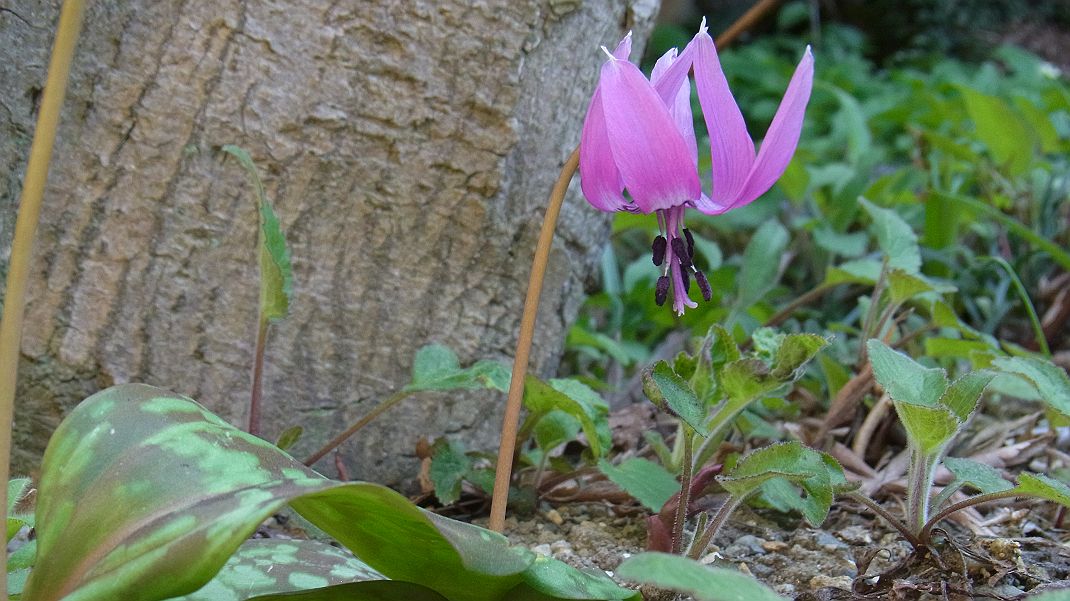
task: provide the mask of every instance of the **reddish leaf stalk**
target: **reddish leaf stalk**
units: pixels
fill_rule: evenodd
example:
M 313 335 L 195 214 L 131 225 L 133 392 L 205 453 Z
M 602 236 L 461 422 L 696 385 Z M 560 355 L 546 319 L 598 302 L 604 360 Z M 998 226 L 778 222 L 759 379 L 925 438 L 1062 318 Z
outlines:
M 260 436 L 263 368 L 269 322 L 262 314 L 259 318 L 259 324 L 254 357 L 249 415 L 248 433 Z

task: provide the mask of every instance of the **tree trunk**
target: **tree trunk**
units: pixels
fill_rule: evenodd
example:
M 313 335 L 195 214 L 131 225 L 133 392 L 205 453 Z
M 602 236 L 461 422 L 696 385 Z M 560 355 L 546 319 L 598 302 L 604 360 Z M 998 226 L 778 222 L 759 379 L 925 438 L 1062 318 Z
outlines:
M 626 28 L 648 26 L 657 0 L 380 0 L 369 2 L 215 0 L 211 2 L 90 2 L 68 95 L 36 245 L 17 404 L 16 461 L 24 469 L 37 461 L 49 435 L 68 408 L 102 386 L 129 381 L 149 382 L 191 396 L 238 425 L 245 421 L 257 320 L 256 208 L 245 173 L 218 148 L 236 143 L 252 153 L 287 234 L 293 254 L 295 286 L 291 315 L 270 330 L 265 373 L 264 434 L 270 438 L 292 424 L 306 427 L 295 456 L 313 450 L 407 381 L 414 350 L 432 341 L 448 344 L 466 361 L 511 357 L 531 258 L 549 187 L 579 138 L 580 124 L 603 57 L 597 45 L 614 45 Z M 9 248 L 16 201 L 59 3 L 16 1 L 0 9 L 0 220 L 3 248 Z M 395 483 L 414 474 L 414 448 L 420 436 L 457 435 L 474 447 L 491 447 L 500 426 L 502 395 L 463 393 L 408 398 L 342 448 L 351 476 Z M 573 194 L 564 208 L 546 285 L 532 362 L 538 371 L 551 371 L 608 232 L 607 219 Z

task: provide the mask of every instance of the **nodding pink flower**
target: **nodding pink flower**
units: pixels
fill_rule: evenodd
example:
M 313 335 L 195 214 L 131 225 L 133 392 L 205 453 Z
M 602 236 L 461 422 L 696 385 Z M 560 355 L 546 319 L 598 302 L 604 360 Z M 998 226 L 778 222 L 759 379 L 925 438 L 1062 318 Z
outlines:
M 728 86 L 714 44 L 703 23 L 696 37 L 679 53 L 673 48 L 658 60 L 648 80 L 630 60 L 631 34 L 625 37 L 612 54 L 603 46 L 609 60 L 604 64 L 583 124 L 579 164 L 582 192 L 590 204 L 601 210 L 657 214 L 660 233 L 652 244 L 654 264 L 662 269 L 655 291 L 655 301 L 662 306 L 672 288 L 674 310 L 678 315 L 698 305 L 687 296 L 693 277 L 705 301 L 713 295 L 705 275 L 694 264 L 694 238 L 683 222 L 688 207 L 713 216 L 750 203 L 768 190 L 784 172 L 796 148 L 813 80 L 813 56 L 807 46 L 757 154 L 744 120 Z M 698 155 L 691 108 L 689 72 L 693 69 L 699 101 L 711 141 L 712 183 L 705 193 L 698 171 Z

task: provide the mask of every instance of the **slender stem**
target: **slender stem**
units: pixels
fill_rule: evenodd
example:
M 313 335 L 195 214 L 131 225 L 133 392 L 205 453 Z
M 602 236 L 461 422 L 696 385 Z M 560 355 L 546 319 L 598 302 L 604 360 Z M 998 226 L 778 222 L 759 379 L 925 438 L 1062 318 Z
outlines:
M 248 433 L 260 436 L 262 388 L 263 368 L 269 321 L 261 313 L 256 342 L 252 375 L 252 384 L 249 411 Z
M 705 530 L 696 535 L 686 555 L 692 559 L 699 560 L 702 555 L 716 534 L 724 524 L 731 513 L 741 504 L 744 499 L 730 496 L 717 511 L 709 522 Z
M 764 325 L 767 327 L 774 327 L 779 325 L 786 320 L 797 310 L 801 307 L 809 304 L 819 299 L 836 287 L 836 285 L 820 284 L 803 294 L 797 297 L 767 320 Z
M 928 454 L 915 447 L 911 451 L 911 459 L 908 472 L 907 493 L 908 497 L 907 512 L 908 524 L 914 528 L 916 534 L 920 534 L 928 518 L 928 513 L 933 475 L 936 465 L 936 458 L 939 454 Z
M 850 498 L 864 505 L 887 522 L 898 531 L 914 548 L 918 548 L 922 547 L 922 543 L 920 539 L 911 532 L 904 523 L 892 515 L 870 498 L 860 493 L 854 492 L 847 495 Z
M 314 464 L 348 439 L 352 435 L 403 399 L 409 397 L 413 392 L 402 389 L 381 402 L 374 409 L 333 439 L 303 461 L 305 465 L 310 466 Z
M 686 522 L 693 474 L 693 445 L 692 436 L 689 428 L 684 428 L 682 433 L 684 450 L 681 477 L 681 486 L 672 529 L 672 553 L 679 554 L 682 548 L 684 527 Z
M 82 22 L 85 3 L 81 0 L 66 0 L 61 10 L 34 136 L 26 169 L 8 267 L 0 331 L 0 432 L 0 507 L 7 508 L 7 482 L 10 472 L 10 453 L 17 374 L 25 304 L 26 286 L 30 265 L 32 245 L 39 219 L 42 200 L 72 59 Z M 0 553 L 0 599 L 7 600 L 7 572 L 6 553 Z
M 1050 359 L 1052 355 L 1042 326 L 1040 320 L 1033 303 L 1023 283 L 1018 275 L 1011 265 L 1004 258 L 997 256 L 988 256 L 987 259 L 1003 268 L 1010 278 L 1026 310 L 1032 326 L 1037 344 L 1044 356 Z
M 523 311 L 502 427 L 489 522 L 490 529 L 501 533 L 504 527 L 509 485 L 511 478 L 524 386 L 540 297 L 554 232 L 566 191 L 578 167 L 579 153 L 578 147 L 567 160 L 551 192 L 536 248 Z
M 717 38 L 717 47 L 720 48 L 733 42 L 736 38 L 759 22 L 763 17 L 780 3 L 780 0 L 759 0 L 745 13 L 734 23 Z
M 930 507 L 939 509 L 938 508 L 944 505 L 951 497 L 954 493 L 961 489 L 964 483 L 958 480 L 956 480 L 943 487 L 943 488 L 938 495 L 934 497 Z
M 873 323 L 877 316 L 881 298 L 887 282 L 888 260 L 885 256 L 882 267 L 870 298 L 870 304 L 862 326 L 861 337 L 862 344 L 860 344 L 858 362 L 860 365 L 865 357 L 866 348 L 865 341 L 872 336 L 871 330 Z
M 958 511 L 977 505 L 997 500 L 1026 496 L 1029 496 L 1016 489 L 1009 490 L 985 494 L 975 496 L 949 506 L 939 512 L 925 523 L 921 529 L 919 542 L 927 545 L 931 537 L 931 531 L 939 522 Z

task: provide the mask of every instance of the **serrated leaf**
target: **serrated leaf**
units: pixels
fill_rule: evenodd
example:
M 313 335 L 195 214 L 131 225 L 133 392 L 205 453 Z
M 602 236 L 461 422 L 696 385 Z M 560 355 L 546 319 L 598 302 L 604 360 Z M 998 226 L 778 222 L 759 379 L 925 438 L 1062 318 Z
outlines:
M 616 466 L 605 460 L 599 462 L 599 470 L 622 489 L 654 513 L 658 513 L 669 499 L 680 490 L 680 484 L 673 475 L 661 466 L 643 458 L 633 457 L 622 462 Z
M 948 387 L 946 372 L 938 368 L 926 368 L 905 355 L 893 350 L 878 339 L 870 339 L 867 343 L 868 356 L 876 379 L 894 401 L 919 405 L 936 406 Z
M 1018 476 L 1018 485 L 1013 489 L 1025 496 L 1037 497 L 1070 507 L 1070 488 L 1065 483 L 1043 475 L 1024 472 Z
M 1005 479 L 998 470 L 988 465 L 967 459 L 961 458 L 945 457 L 942 464 L 954 475 L 955 480 L 974 488 L 983 494 L 998 492 L 1012 488 L 1012 484 Z
M 731 334 L 721 325 L 712 325 L 708 332 L 704 346 L 708 346 L 713 367 L 716 371 L 725 364 L 740 359 L 741 355 L 739 348 Z
M 893 404 L 911 442 L 928 455 L 939 450 L 957 434 L 963 422 L 948 408 L 940 406 L 932 406 L 915 404 L 893 400 Z
M 707 434 L 705 423 L 706 416 L 704 406 L 686 380 L 679 375 L 664 361 L 659 361 L 649 370 L 643 372 L 643 388 L 650 400 L 662 410 L 670 413 L 678 417 L 702 435 Z
M 936 289 L 920 274 L 911 274 L 899 269 L 890 269 L 887 275 L 888 279 L 888 290 L 892 303 L 902 303 L 913 298 L 918 295 L 927 292 L 931 292 Z
M 786 600 L 752 577 L 733 570 L 709 567 L 683 556 L 654 552 L 645 552 L 627 559 L 617 569 L 616 573 L 622 579 L 690 595 L 698 601 L 784 601 Z
M 258 237 L 260 276 L 260 309 L 262 317 L 271 321 L 282 319 L 287 315 L 293 287 L 292 269 L 290 253 L 279 221 L 270 202 L 267 197 L 254 162 L 245 150 L 233 145 L 224 145 L 221 150 L 234 156 L 245 170 L 253 184 L 260 222 Z
M 783 338 L 776 353 L 771 372 L 772 377 L 781 381 L 794 380 L 798 374 L 799 370 L 804 366 L 822 349 L 829 344 L 829 339 L 813 334 L 789 334 Z
M 995 375 L 994 373 L 983 370 L 977 370 L 963 375 L 951 383 L 939 401 L 939 404 L 950 409 L 963 423 L 967 420 L 976 408 L 982 394 Z
M 30 491 L 32 486 L 32 482 L 30 478 L 14 478 L 8 481 L 7 504 L 7 535 L 6 540 L 9 541 L 15 536 L 22 527 L 27 525 L 33 528 L 34 522 L 33 514 L 24 514 L 16 511 L 18 505 Z
M 528 410 L 535 414 L 547 413 L 553 410 L 560 410 L 576 418 L 580 423 L 592 455 L 596 458 L 601 458 L 608 451 L 611 444 L 611 435 L 608 425 L 608 405 L 596 392 L 578 381 L 565 379 L 553 379 L 548 384 L 529 374 L 525 383 L 524 403 Z
M 174 601 L 219 601 L 227 599 L 247 599 L 254 596 L 289 592 L 366 580 L 385 580 L 384 576 L 343 550 L 321 542 L 311 540 L 253 539 L 243 543 L 211 581 L 195 592 L 178 598 Z
M 433 485 L 436 498 L 444 505 L 449 505 L 457 501 L 460 495 L 462 482 L 472 466 L 472 462 L 465 454 L 465 450 L 459 442 L 440 437 L 432 447 L 432 453 L 429 477 Z
M 1043 400 L 1047 402 L 1049 406 L 1065 415 L 1070 415 L 1070 379 L 1065 370 L 1048 361 L 1031 357 L 1006 357 L 993 360 L 993 366 L 1007 373 L 1013 374 L 1023 379 L 1035 388 Z
M 332 481 L 322 477 L 263 440 L 236 429 L 191 400 L 147 385 L 125 384 L 101 392 L 78 404 L 56 431 L 44 456 L 37 507 L 38 559 L 22 597 L 23 601 L 112 601 L 156 601 L 190 593 L 207 583 L 263 520 L 289 503 L 298 513 L 386 577 L 426 586 L 452 601 L 506 601 L 510 592 L 523 583 L 535 556 L 525 548 L 511 547 L 502 535 L 424 511 L 390 489 L 370 483 Z M 581 598 L 564 578 L 550 598 Z
M 303 427 L 299 425 L 295 425 L 283 431 L 279 436 L 275 445 L 282 450 L 286 450 L 292 447 L 300 438 L 303 433 Z
M 775 444 L 753 451 L 742 457 L 728 473 L 717 478 L 718 482 L 736 498 L 744 498 L 757 491 L 764 482 L 774 479 L 783 479 L 801 486 L 808 495 L 799 506 L 805 518 L 815 527 L 823 521 L 830 509 L 834 494 L 834 487 L 846 482 L 842 469 L 831 457 L 794 441 Z
M 776 285 L 780 262 L 788 243 L 789 237 L 787 230 L 777 221 L 766 221 L 754 233 L 744 252 L 741 268 L 737 278 L 737 297 L 734 305 L 737 310 L 745 309 L 759 300 Z
M 910 226 L 893 210 L 877 206 L 860 196 L 859 201 L 869 214 L 873 222 L 872 229 L 882 251 L 887 255 L 889 267 L 899 269 L 909 274 L 918 274 L 921 266 L 921 258 L 917 235 Z

